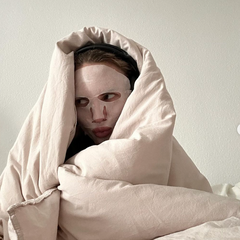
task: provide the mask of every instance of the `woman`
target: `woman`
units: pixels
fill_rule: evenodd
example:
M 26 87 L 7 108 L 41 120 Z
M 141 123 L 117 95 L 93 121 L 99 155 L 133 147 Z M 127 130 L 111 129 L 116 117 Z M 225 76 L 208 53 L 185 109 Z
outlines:
M 82 47 L 75 52 L 75 74 L 76 98 L 75 103 L 77 112 L 78 126 L 76 134 L 67 152 L 66 159 L 89 146 L 94 144 L 98 144 L 109 139 L 116 123 L 121 113 L 126 100 L 133 89 L 135 81 L 139 75 L 137 65 L 135 60 L 123 50 L 115 46 L 108 44 L 93 44 Z

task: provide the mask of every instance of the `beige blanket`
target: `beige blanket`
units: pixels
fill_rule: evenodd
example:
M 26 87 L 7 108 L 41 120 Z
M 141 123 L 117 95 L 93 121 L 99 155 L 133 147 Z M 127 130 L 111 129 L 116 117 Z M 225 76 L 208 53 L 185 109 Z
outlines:
M 174 126 L 175 114 L 172 101 L 166 89 L 164 80 L 149 51 L 140 45 L 111 30 L 92 27 L 76 32 L 57 42 L 52 59 L 48 81 L 38 101 L 26 120 L 17 140 L 10 153 L 7 165 L 0 179 L 0 235 L 6 239 L 64 239 L 125 239 L 151 239 L 193 227 L 206 222 L 226 220 L 230 217 L 240 218 L 240 201 L 213 195 L 208 182 L 198 170 L 172 135 Z M 66 150 L 74 136 L 76 125 L 76 113 L 74 103 L 74 72 L 73 51 L 89 42 L 97 43 L 104 42 L 119 46 L 127 51 L 137 62 L 140 71 L 140 75 L 117 123 L 110 140 L 99 145 L 90 147 L 75 155 L 64 164 Z M 240 228 L 236 234 L 240 234 Z

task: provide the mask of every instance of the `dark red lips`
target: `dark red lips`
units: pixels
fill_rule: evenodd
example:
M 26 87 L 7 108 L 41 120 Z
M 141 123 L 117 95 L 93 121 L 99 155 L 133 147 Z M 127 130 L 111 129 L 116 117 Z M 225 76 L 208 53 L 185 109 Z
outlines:
M 109 127 L 98 127 L 100 128 L 96 128 L 92 130 L 92 131 L 96 137 L 100 138 L 104 138 L 111 135 L 113 129 Z

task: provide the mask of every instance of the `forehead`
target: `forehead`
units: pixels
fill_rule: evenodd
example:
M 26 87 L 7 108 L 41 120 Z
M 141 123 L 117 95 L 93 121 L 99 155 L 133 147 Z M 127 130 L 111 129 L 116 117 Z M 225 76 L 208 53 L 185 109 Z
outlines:
M 76 93 L 76 97 L 82 96 L 91 97 L 105 92 L 121 90 L 130 90 L 130 84 L 128 78 L 123 74 L 116 70 L 117 67 L 110 66 L 105 64 L 98 63 L 100 64 L 90 64 L 84 65 L 80 68 L 75 71 L 75 79 Z

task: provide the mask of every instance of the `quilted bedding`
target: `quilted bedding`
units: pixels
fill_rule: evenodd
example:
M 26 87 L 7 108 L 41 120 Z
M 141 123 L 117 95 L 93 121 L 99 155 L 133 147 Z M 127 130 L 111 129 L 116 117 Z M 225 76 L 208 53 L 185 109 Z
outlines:
M 112 239 L 193 239 L 187 236 L 205 236 L 204 231 L 214 231 L 214 240 L 226 235 L 225 239 L 236 239 L 240 237 L 240 204 L 239 200 L 214 194 L 207 180 L 199 171 L 173 136 L 175 113 L 171 97 L 167 91 L 163 77 L 151 54 L 146 48 L 114 31 L 95 27 L 89 27 L 73 33 L 57 42 L 51 62 L 49 78 L 39 99 L 27 118 L 17 139 L 9 155 L 7 165 L 0 178 L 0 239 L 82 239 L 86 240 L 95 239 L 103 240 Z M 76 129 L 75 90 L 74 77 L 74 50 L 90 42 L 95 43 L 109 43 L 120 47 L 127 51 L 137 62 L 140 74 L 119 118 L 110 139 L 98 145 L 91 146 L 73 156 L 65 162 L 66 151 L 74 136 Z M 194 235 L 197 231 L 201 235 Z

